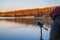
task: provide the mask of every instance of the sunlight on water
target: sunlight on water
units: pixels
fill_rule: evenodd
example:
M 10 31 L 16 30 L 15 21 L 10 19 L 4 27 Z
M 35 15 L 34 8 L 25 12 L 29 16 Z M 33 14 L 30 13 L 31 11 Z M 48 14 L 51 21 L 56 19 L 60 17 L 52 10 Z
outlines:
M 26 24 L 16 23 L 3 20 L 1 20 L 0 23 L 0 40 L 39 40 L 40 38 L 40 28 L 39 27 L 34 25 L 31 25 L 27 24 L 29 25 Z M 47 32 L 44 28 L 43 31 L 43 38 L 44 40 L 48 40 L 49 37 L 50 28 L 48 28 L 49 30 Z

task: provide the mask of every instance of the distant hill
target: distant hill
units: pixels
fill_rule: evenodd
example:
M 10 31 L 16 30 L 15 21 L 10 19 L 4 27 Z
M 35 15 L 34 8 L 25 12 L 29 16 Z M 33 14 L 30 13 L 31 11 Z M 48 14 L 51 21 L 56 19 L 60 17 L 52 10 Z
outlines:
M 40 16 L 45 15 L 49 15 L 49 13 L 56 7 L 48 7 L 44 8 L 38 8 L 32 9 L 20 10 L 7 12 L 0 12 L 0 16 L 3 17 L 9 17 L 7 16 L 11 17 L 15 17 L 14 16 L 16 17 L 27 16 L 32 16 L 39 15 Z

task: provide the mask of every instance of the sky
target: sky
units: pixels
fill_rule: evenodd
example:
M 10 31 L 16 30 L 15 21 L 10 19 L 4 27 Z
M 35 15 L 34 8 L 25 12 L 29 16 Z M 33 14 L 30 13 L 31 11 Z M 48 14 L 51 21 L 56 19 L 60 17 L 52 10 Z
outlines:
M 0 12 L 12 11 L 17 10 L 23 10 L 27 9 L 40 8 L 48 7 L 55 6 L 60 6 L 60 0 L 0 0 Z

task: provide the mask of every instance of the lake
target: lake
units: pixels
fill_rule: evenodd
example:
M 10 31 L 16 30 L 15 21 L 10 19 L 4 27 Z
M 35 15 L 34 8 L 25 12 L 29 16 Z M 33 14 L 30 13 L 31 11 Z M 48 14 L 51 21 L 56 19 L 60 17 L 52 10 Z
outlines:
M 35 26 L 33 22 L 29 22 L 24 19 L 23 20 L 19 19 L 7 19 L 5 20 L 0 20 L 0 40 L 40 40 L 40 27 L 36 25 Z M 43 35 L 42 35 L 44 40 L 48 40 L 49 38 L 50 28 L 46 28 L 49 30 L 47 32 L 44 28 L 42 31 L 43 31 Z M 31 21 L 30 19 L 29 21 Z M 32 19 L 32 21 L 33 21 L 33 20 Z M 32 24 L 31 25 L 31 23 L 32 23 Z

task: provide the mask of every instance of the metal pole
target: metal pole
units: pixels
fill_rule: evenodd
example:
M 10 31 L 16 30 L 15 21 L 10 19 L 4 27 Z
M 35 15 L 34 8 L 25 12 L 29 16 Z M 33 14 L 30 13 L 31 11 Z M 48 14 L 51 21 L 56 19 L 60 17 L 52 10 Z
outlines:
M 40 39 L 40 40 L 44 40 L 42 38 L 42 27 L 40 27 L 41 34 Z

